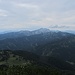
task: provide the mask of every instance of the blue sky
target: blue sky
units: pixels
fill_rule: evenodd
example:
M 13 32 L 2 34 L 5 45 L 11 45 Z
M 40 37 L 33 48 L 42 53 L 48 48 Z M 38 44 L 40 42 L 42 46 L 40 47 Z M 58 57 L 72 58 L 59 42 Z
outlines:
M 40 28 L 47 28 L 57 30 L 74 30 L 75 28 L 75 0 L 0 0 L 0 29 L 1 31 L 8 30 L 20 30 L 24 29 L 28 30 L 32 30 Z

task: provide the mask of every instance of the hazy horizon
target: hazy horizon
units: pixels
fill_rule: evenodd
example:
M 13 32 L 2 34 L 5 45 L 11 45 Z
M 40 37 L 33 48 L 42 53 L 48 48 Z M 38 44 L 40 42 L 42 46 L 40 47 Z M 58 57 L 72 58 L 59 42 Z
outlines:
M 51 30 L 59 30 L 63 31 L 68 30 L 73 30 L 74 32 L 75 26 L 75 0 L 12 0 L 14 1 L 10 0 L 0 0 L 0 32 L 10 31 L 21 30 L 35 30 L 41 28 L 47 28 Z

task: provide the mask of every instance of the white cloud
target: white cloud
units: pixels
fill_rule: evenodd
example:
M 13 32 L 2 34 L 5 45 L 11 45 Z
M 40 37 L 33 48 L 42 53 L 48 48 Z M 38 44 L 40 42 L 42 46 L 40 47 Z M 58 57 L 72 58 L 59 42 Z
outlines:
M 3 13 L 0 12 L 0 16 L 6 17 L 7 15 Z
M 49 28 L 47 27 L 55 28 L 55 27 L 59 29 L 67 29 L 67 27 L 69 27 L 68 29 L 73 28 L 74 30 L 75 26 L 75 1 L 73 0 L 61 0 L 63 1 L 59 0 L 12 0 L 14 1 L 10 0 L 2 0 L 2 2 L 0 4 L 0 28 L 4 28 L 3 27 L 7 29 L 10 28 L 10 29 L 14 28 L 12 29 L 18 28 L 16 29 L 20 28 L 18 29 L 23 28 L 28 28 L 32 29 L 30 28 L 34 29 L 33 28 L 45 27 Z M 4 24 L 4 26 L 1 26 L 1 24 Z M 2 10 L 3 9 L 5 10 Z M 8 17 L 5 17 L 6 16 Z M 57 25 L 59 26 L 56 26 Z
M 1 3 L 3 1 L 1 0 L 0 0 Z
M 28 8 L 32 9 L 30 8 L 37 9 L 39 8 L 39 6 L 33 4 L 27 3 L 13 3 L 16 7 L 21 8 Z
M 68 26 L 62 25 L 50 25 L 50 28 L 70 28 Z
M 9 15 L 6 13 L 9 13 L 5 10 L 0 9 L 0 16 L 3 17 L 1 16 L 5 17 Z

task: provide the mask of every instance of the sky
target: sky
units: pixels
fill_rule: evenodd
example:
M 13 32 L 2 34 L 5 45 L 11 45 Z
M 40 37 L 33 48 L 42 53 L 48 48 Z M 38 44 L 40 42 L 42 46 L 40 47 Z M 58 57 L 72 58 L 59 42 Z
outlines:
M 0 0 L 0 31 L 15 30 L 34 30 L 40 28 L 47 28 L 55 30 L 74 30 L 75 28 L 75 0 Z

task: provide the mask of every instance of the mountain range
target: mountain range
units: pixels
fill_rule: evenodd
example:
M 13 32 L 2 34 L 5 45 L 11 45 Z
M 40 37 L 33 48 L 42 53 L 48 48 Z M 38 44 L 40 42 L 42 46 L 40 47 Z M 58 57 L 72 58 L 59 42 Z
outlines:
M 59 40 L 63 38 L 66 38 L 70 36 L 74 36 L 73 35 L 69 33 L 62 32 L 58 31 L 60 32 L 54 32 L 47 29 L 42 29 L 41 27 L 41 29 L 33 31 L 26 31 L 14 32 L 3 34 L 0 35 L 0 49 L 3 50 L 24 50 L 29 51 L 33 50 L 31 51 L 36 50 L 34 49 L 38 46 L 46 45 L 44 44 L 50 43 L 54 41 Z
M 2 34 L 0 34 L 0 50 L 5 50 L 3 51 L 11 50 L 17 54 L 25 58 L 25 59 L 36 61 L 40 63 L 43 63 L 49 65 L 47 66 L 52 65 L 57 68 L 69 70 L 68 67 L 71 68 L 75 68 L 75 35 L 70 33 L 58 31 L 52 31 L 48 29 L 42 28 L 40 29 L 33 31 L 25 31 L 13 32 Z

